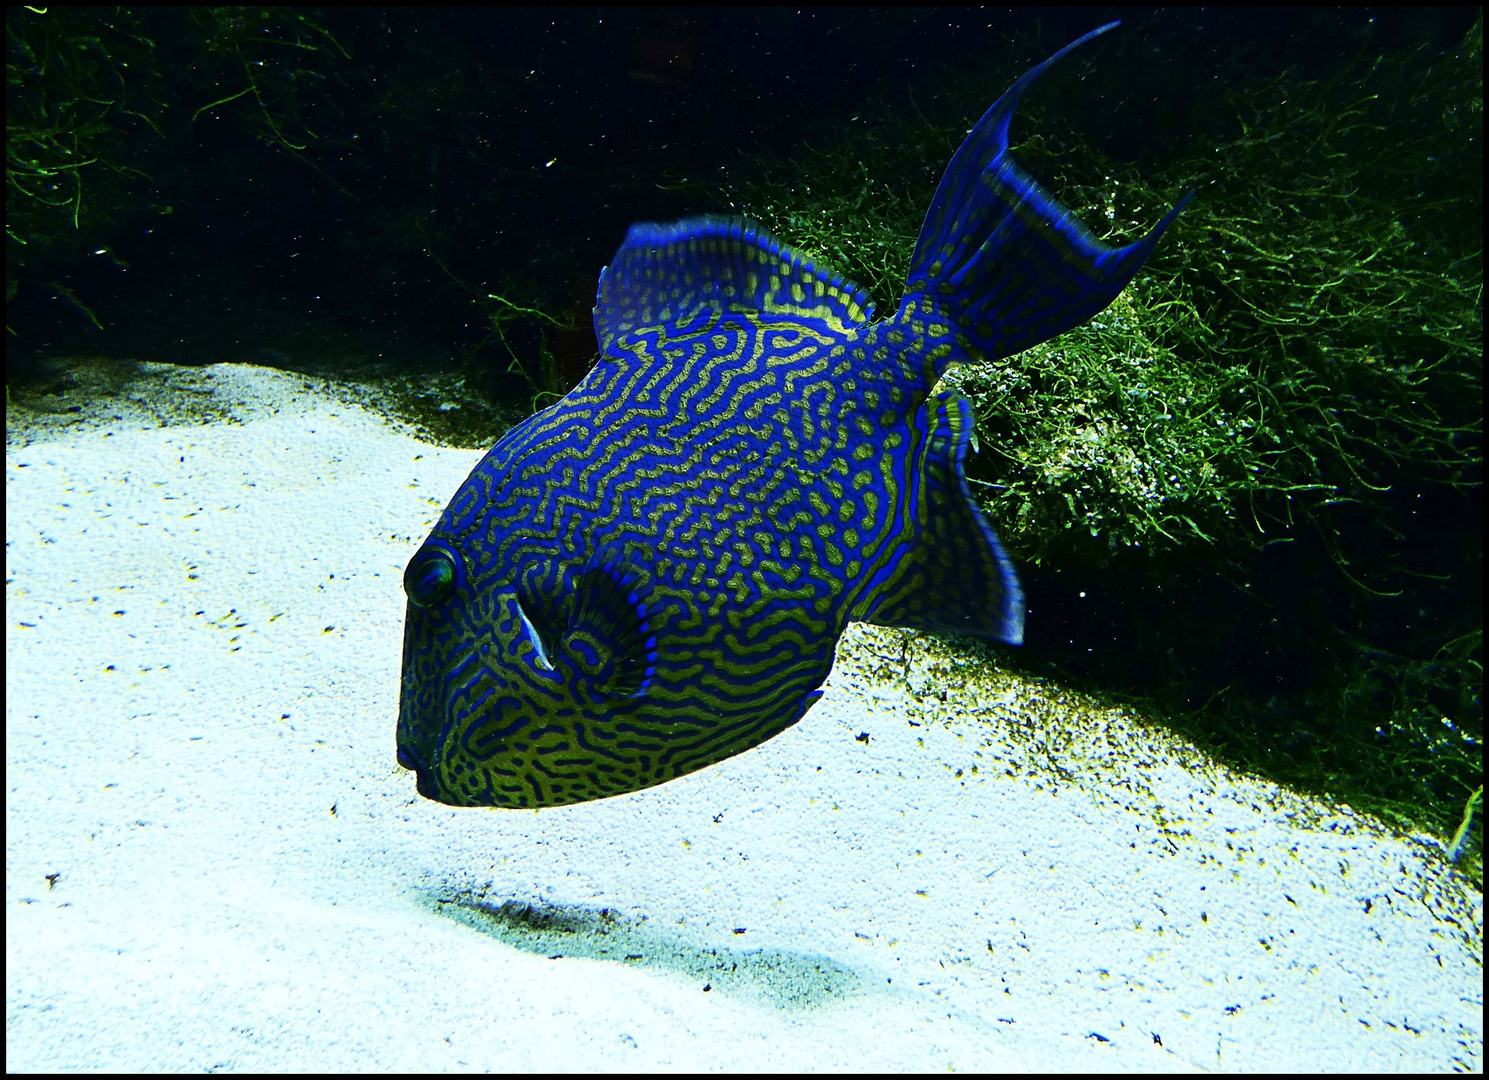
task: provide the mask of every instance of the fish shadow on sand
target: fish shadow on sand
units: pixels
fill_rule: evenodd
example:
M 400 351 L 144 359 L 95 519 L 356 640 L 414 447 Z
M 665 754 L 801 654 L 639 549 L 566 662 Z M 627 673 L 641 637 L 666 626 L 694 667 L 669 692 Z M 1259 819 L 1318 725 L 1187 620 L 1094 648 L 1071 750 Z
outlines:
M 586 958 L 667 971 L 695 982 L 705 991 L 756 999 L 782 1010 L 809 1010 L 848 1000 L 865 992 L 864 978 L 829 957 L 766 948 L 744 949 L 709 944 L 653 926 L 645 917 L 624 916 L 612 909 L 511 900 L 497 901 L 466 895 L 455 897 L 432 897 L 438 912 L 515 948 L 551 959 Z M 737 937 L 749 932 L 742 928 L 731 930 Z

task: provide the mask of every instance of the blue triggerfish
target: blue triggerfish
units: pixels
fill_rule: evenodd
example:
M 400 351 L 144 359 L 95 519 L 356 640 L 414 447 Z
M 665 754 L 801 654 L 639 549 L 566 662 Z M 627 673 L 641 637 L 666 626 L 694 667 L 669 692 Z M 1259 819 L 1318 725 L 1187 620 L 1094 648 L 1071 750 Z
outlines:
M 1023 92 L 1053 62 L 1110 26 L 1089 33 L 1023 75 L 984 115 L 949 163 L 922 225 L 899 310 L 877 322 L 867 294 L 744 220 L 709 218 L 633 226 L 600 279 L 593 314 L 600 358 L 574 391 L 508 432 L 471 472 L 409 563 L 397 761 L 415 772 L 421 795 L 451 805 L 545 807 L 598 799 L 657 785 L 749 749 L 796 723 L 820 696 L 840 635 L 851 620 L 1021 643 L 1025 610 L 1016 572 L 968 490 L 962 468 L 974 421 L 968 401 L 937 383 L 949 363 L 1002 359 L 1070 329 L 1104 309 L 1133 278 L 1183 203 L 1139 241 L 1116 249 L 1101 243 L 1009 157 L 1008 123 Z

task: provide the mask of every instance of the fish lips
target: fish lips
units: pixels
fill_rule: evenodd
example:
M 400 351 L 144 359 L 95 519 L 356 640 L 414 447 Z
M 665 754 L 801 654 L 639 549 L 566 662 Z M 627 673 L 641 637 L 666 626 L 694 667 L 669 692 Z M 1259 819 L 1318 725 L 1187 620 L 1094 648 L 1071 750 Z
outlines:
M 441 801 L 434 782 L 432 771 L 414 751 L 404 746 L 399 746 L 397 750 L 397 760 L 399 765 L 405 769 L 414 771 L 416 775 L 416 789 L 421 796 L 436 801 Z

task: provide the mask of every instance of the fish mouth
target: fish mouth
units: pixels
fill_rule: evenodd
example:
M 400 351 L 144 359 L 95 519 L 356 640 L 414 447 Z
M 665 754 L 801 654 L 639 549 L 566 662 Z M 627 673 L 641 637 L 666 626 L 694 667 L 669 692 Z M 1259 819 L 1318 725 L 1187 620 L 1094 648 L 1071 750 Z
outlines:
M 397 750 L 397 761 L 401 767 L 416 772 L 416 789 L 419 795 L 434 801 L 440 801 L 435 791 L 432 771 L 415 752 L 405 746 L 399 746 Z

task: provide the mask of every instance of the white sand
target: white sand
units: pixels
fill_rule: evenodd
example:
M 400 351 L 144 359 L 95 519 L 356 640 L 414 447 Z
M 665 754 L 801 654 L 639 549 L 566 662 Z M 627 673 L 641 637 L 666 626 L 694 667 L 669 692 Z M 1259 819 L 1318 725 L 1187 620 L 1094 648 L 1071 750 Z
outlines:
M 394 757 L 404 563 L 479 454 L 428 447 L 287 373 L 230 365 L 199 373 L 152 369 L 159 386 L 117 420 L 42 425 L 14 412 L 7 461 L 7 1070 L 230 1069 L 1084 1069 L 1479 1070 L 1482 1065 L 1482 899 L 1443 865 L 1437 844 L 1219 769 L 1168 735 L 1051 687 L 965 670 L 928 637 L 857 628 L 845 642 L 825 699 L 796 727 L 761 748 L 660 788 L 604 802 L 535 812 L 447 808 L 421 799 Z M 161 429 L 147 415 L 197 400 L 237 419 Z

